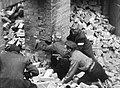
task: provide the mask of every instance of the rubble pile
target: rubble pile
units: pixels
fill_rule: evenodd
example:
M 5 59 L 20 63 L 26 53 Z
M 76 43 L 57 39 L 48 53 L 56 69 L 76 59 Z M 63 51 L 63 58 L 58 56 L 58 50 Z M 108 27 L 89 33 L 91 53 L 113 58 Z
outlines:
M 80 30 L 84 31 L 84 32 L 91 43 L 94 51 L 95 56 L 99 63 L 102 65 L 106 72 L 109 77 L 110 81 L 110 83 L 108 83 L 112 85 L 112 87 L 110 88 L 119 88 L 120 86 L 120 52 L 120 37 L 113 34 L 115 27 L 110 24 L 108 19 L 103 15 L 102 16 L 101 6 L 96 3 L 98 2 L 93 1 L 85 2 L 88 0 L 84 0 L 84 2 L 78 6 L 74 5 L 71 6 L 70 26 L 70 27 L 73 25 L 78 26 Z M 46 77 L 43 75 L 47 73 L 48 73 L 48 69 L 44 70 L 44 74 L 41 75 L 38 77 L 32 79 L 32 81 L 36 83 L 37 84 L 39 88 L 50 88 L 48 87 L 55 88 L 99 88 L 99 87 L 95 85 L 90 85 L 92 86 L 82 83 L 79 84 L 79 85 L 74 82 L 74 80 L 73 80 L 67 84 L 61 84 L 61 82 L 58 78 L 56 74 L 56 73 L 50 72 L 52 71 L 49 72 L 49 77 Z M 41 74 L 41 71 L 40 72 Z
M 112 86 L 112 88 L 116 88 L 120 87 L 120 63 L 119 65 L 120 59 L 119 60 L 120 55 L 119 51 L 120 45 L 120 37 L 117 36 L 113 34 L 115 27 L 110 24 L 108 19 L 103 15 L 102 16 L 101 6 L 98 5 L 97 2 L 93 1 L 89 2 L 90 3 L 84 2 L 87 0 L 84 0 L 83 4 L 78 5 L 80 6 L 72 5 L 71 8 L 70 25 L 70 26 L 74 25 L 79 26 L 79 30 L 80 29 L 85 32 L 85 33 L 87 37 L 90 41 L 92 45 L 96 59 L 97 59 L 106 71 L 106 72 L 110 78 L 111 83 L 110 83 Z M 30 80 L 34 83 L 37 84 L 38 88 L 75 88 L 98 88 L 98 86 L 94 85 L 92 85 L 90 86 L 83 83 L 80 83 L 78 86 L 73 79 L 70 83 L 66 84 L 61 84 L 61 80 L 59 80 L 56 73 L 54 73 L 52 69 L 47 69 L 43 67 L 41 68 L 39 68 L 40 63 L 35 63 L 38 68 L 40 72 L 40 74 L 38 77 L 34 77 L 34 78 Z M 47 76 L 44 75 L 47 74 Z M 59 37 L 61 37 L 60 35 Z
M 87 37 L 90 41 L 92 45 L 96 59 L 97 59 L 106 71 L 106 72 L 110 78 L 111 82 L 112 88 L 119 88 L 120 86 L 120 42 L 120 37 L 117 36 L 113 34 L 115 27 L 110 24 L 108 19 L 103 15 L 102 16 L 101 6 L 94 0 L 88 2 L 87 0 L 83 0 L 83 2 L 79 4 L 78 5 L 74 4 L 71 6 L 70 23 L 70 27 L 73 25 L 78 26 L 80 30 L 84 31 Z M 24 19 L 23 21 L 24 14 L 23 3 L 18 3 L 17 5 L 6 8 L 1 11 L 0 14 L 2 18 L 3 24 L 3 35 L 6 42 L 6 46 L 10 44 L 22 45 L 23 49 L 25 46 L 25 38 L 24 23 Z M 48 66 L 46 69 L 47 60 L 46 62 L 37 62 L 38 60 L 38 54 L 34 54 L 26 53 L 27 55 L 28 56 L 35 59 L 36 58 L 37 59 L 33 64 L 37 66 L 39 70 L 40 74 L 36 77 L 34 77 L 30 80 L 34 83 L 37 84 L 38 88 L 82 88 L 99 88 L 95 85 L 92 85 L 90 86 L 83 83 L 80 83 L 80 85 L 77 85 L 73 79 L 70 83 L 66 84 L 63 85 L 57 75 L 57 73 L 54 73 L 53 69 L 50 69 Z M 59 37 L 61 37 L 61 35 L 58 34 Z M 42 63 L 42 66 L 40 66 L 41 64 Z
M 120 87 L 120 63 L 120 58 L 119 60 L 120 55 L 119 51 L 120 45 L 120 37 L 113 34 L 115 27 L 110 24 L 108 19 L 103 15 L 102 16 L 101 6 L 98 5 L 97 2 L 94 1 L 93 3 L 92 1 L 88 3 L 86 2 L 83 3 L 78 6 L 74 5 L 71 6 L 70 27 L 71 26 L 73 25 L 78 26 L 80 30 L 84 31 L 87 37 L 90 41 L 92 45 L 96 59 L 98 60 L 105 70 L 110 79 L 111 82 L 110 83 L 112 86 L 112 88 L 116 88 Z M 38 77 L 32 79 L 34 80 L 31 80 L 37 84 L 39 88 L 50 88 L 48 87 L 55 88 L 98 88 L 98 86 L 94 85 L 92 85 L 90 86 L 83 83 L 80 83 L 78 86 L 73 79 L 70 83 L 62 85 L 60 80 L 57 77 L 57 75 L 53 76 L 51 75 L 56 73 L 50 73 L 49 77 L 46 78 L 45 79 L 43 74 Z M 45 75 L 45 72 L 49 72 L 46 70 L 44 72 Z M 43 78 L 42 80 L 40 79 Z
M 90 3 L 85 2 L 79 6 L 73 5 L 71 7 L 71 22 L 70 26 L 74 25 L 79 27 L 80 30 L 84 31 L 85 34 L 92 44 L 92 45 L 94 52 L 96 58 L 104 68 L 106 71 L 106 72 L 110 77 L 113 86 L 116 86 L 116 84 L 120 86 L 120 79 L 119 81 L 120 75 L 120 57 L 120 37 L 113 34 L 115 27 L 110 24 L 107 18 L 103 15 L 102 14 L 101 10 L 101 6 L 98 5 L 97 2 L 93 1 L 89 2 Z
M 24 11 L 23 6 L 24 6 L 22 2 L 15 5 L 11 6 L 10 6 L 5 9 L 3 9 L 0 13 L 2 19 L 3 25 L 3 33 L 4 39 L 6 42 L 6 46 L 10 45 L 15 44 L 18 46 L 18 45 L 22 45 L 22 48 L 25 47 L 25 36 L 24 25 L 24 21 L 23 19 L 24 15 Z
M 73 81 L 70 82 L 66 84 L 62 84 L 61 80 L 59 79 L 57 73 L 54 73 L 53 69 L 45 69 L 43 66 L 42 68 L 38 68 L 40 73 L 37 77 L 33 77 L 31 80 L 31 82 L 35 83 L 36 84 L 38 88 L 99 88 L 95 85 L 87 85 L 84 83 L 80 83 L 80 85 L 79 85 Z

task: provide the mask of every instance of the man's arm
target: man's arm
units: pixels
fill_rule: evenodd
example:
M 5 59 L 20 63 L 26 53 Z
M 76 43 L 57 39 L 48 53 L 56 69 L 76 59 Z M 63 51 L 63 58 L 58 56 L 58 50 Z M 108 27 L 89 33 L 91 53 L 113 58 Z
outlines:
M 75 43 L 76 43 L 80 51 L 81 50 L 82 50 L 85 44 L 87 39 L 84 33 L 85 32 L 80 31 L 79 32 L 75 39 Z
M 49 45 L 40 43 L 38 43 L 37 48 L 38 50 L 42 50 L 46 51 L 55 52 L 61 55 L 61 56 L 65 56 L 68 52 L 67 53 L 67 48 L 65 47 L 65 43 L 61 41 L 60 42 L 56 42 Z
M 67 74 L 63 79 L 62 82 L 65 83 L 69 83 L 67 82 L 71 81 L 77 70 L 79 65 L 79 62 L 74 60 L 72 60 L 70 66 L 69 70 Z
M 38 50 L 49 51 L 51 51 L 49 52 L 54 51 L 54 44 L 53 43 L 49 45 L 48 45 L 44 42 L 40 42 L 36 44 L 35 49 L 36 50 Z

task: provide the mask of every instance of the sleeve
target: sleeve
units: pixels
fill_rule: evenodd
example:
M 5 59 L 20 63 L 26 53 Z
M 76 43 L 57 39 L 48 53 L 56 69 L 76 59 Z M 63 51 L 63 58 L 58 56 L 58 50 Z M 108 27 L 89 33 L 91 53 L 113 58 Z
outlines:
M 47 44 L 43 42 L 40 42 L 36 44 L 35 49 L 36 50 L 38 50 L 48 51 L 52 52 L 50 51 L 55 51 L 54 46 L 54 44 L 53 43 L 49 45 L 47 45 Z
M 87 40 L 82 50 L 83 53 L 94 60 L 96 60 L 94 54 L 92 46 L 89 41 L 90 40 Z
M 92 46 L 87 38 L 84 33 L 84 32 L 81 31 L 79 35 L 76 40 L 79 50 L 86 55 L 91 58 L 95 60 L 94 54 L 93 51 Z
M 46 51 L 55 52 L 63 56 L 68 53 L 66 47 L 65 49 L 65 45 L 62 41 L 60 42 L 56 42 L 49 45 L 46 45 L 45 43 L 45 45 L 41 43 L 38 43 L 37 48 L 35 49 L 39 50 L 43 50 Z
M 84 33 L 85 32 L 79 31 L 79 33 L 76 37 L 75 41 L 77 45 L 79 50 L 81 50 L 84 46 L 86 42 L 87 39 Z
M 72 60 L 70 66 L 69 70 L 63 81 L 63 83 L 69 83 L 67 82 L 71 81 L 77 70 L 79 65 L 79 62 L 74 60 Z
M 61 42 L 56 42 L 55 44 L 54 42 L 54 47 L 55 51 L 63 57 L 66 57 L 68 53 L 68 51 L 65 45 L 65 43 Z
M 48 51 L 55 51 L 54 44 L 54 43 L 51 44 L 46 46 L 47 47 L 43 50 Z
M 33 48 L 37 51 L 38 50 L 45 50 L 47 46 L 48 45 L 44 42 L 39 42 L 35 44 L 35 48 Z

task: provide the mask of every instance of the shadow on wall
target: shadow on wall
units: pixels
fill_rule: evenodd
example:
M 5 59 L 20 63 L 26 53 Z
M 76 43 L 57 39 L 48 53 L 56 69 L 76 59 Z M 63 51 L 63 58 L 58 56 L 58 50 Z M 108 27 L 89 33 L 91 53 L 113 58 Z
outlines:
M 109 18 L 111 19 L 109 19 L 111 24 L 115 26 L 116 27 L 115 34 L 119 36 L 120 36 L 120 0 L 111 0 L 110 3 L 109 14 Z

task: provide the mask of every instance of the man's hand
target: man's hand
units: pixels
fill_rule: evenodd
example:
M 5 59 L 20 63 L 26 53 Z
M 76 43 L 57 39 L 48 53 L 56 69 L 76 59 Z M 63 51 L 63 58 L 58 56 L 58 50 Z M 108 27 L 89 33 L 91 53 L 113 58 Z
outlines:
M 64 77 L 61 82 L 62 82 L 63 85 L 65 81 L 65 77 Z

